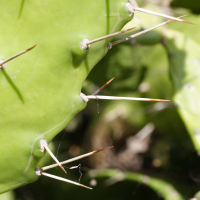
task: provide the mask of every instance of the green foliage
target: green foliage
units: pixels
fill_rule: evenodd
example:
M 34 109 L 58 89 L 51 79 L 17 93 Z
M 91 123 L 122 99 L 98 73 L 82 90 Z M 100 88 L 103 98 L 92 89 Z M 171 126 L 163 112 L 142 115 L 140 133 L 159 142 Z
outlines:
M 117 199 L 115 200 L 132 199 L 130 198 L 139 199 L 145 199 L 148 193 L 148 200 L 157 200 L 161 199 L 166 200 L 182 200 L 183 196 L 181 192 L 178 191 L 177 186 L 173 181 L 165 180 L 165 181 L 160 178 L 153 177 L 145 175 L 139 173 L 129 172 L 113 169 L 108 169 L 106 170 L 92 170 L 84 176 L 84 183 L 87 183 L 90 179 L 97 184 L 94 189 L 90 191 L 79 188 L 73 188 L 65 193 L 65 192 L 60 189 L 56 187 L 59 191 L 55 199 L 59 200 L 63 199 L 63 196 L 67 196 L 78 200 L 85 199 L 91 200 L 95 198 L 97 200 L 105 199 L 106 200 Z M 51 196 L 46 193 L 47 197 L 50 198 Z
M 173 82 L 174 90 L 174 95 L 173 99 L 176 104 L 180 114 L 186 126 L 187 127 L 196 150 L 200 152 L 200 124 L 199 126 L 200 111 L 199 102 L 200 94 L 199 90 L 200 86 L 199 75 L 200 77 L 199 65 L 200 67 L 200 46 L 188 36 L 185 36 L 180 33 L 167 30 L 169 31 L 165 32 L 166 38 L 164 42 L 164 46 L 165 46 L 168 54 L 170 66 L 170 74 Z
M 100 110 L 101 119 L 100 126 L 95 125 L 105 131 L 105 127 L 102 125 L 102 121 L 108 119 L 108 113 L 117 116 L 109 123 L 113 123 L 114 119 L 119 125 L 119 121 L 126 118 L 129 123 L 123 130 L 122 137 L 119 133 L 121 140 L 128 141 L 126 129 L 131 129 L 133 135 L 136 128 L 144 126 L 149 122 L 153 122 L 155 126 L 154 136 L 152 137 L 153 143 L 147 153 L 141 157 L 148 159 L 153 158 L 153 161 L 158 161 L 160 176 L 164 179 L 161 174 L 168 174 L 171 178 L 175 180 L 173 173 L 179 176 L 176 180 L 188 179 L 192 180 L 192 183 L 199 182 L 199 177 L 198 173 L 194 173 L 194 168 L 199 168 L 198 157 L 193 155 L 193 145 L 198 152 L 199 150 L 199 113 L 199 102 L 198 104 L 199 94 L 199 57 L 200 53 L 199 48 L 199 30 L 198 26 L 191 26 L 181 23 L 174 22 L 168 25 L 173 29 L 181 31 L 184 35 L 175 31 L 169 31 L 166 27 L 159 33 L 162 35 L 161 44 L 150 47 L 140 45 L 146 43 L 144 34 L 142 43 L 137 38 L 129 42 L 113 47 L 113 53 L 109 52 L 98 64 L 99 68 L 94 68 L 88 78 L 99 86 L 114 76 L 117 78 L 105 89 L 104 94 L 113 94 L 119 96 L 125 95 L 141 97 L 154 97 L 168 99 L 173 99 L 174 104 L 157 104 L 137 102 L 113 102 L 101 103 Z M 185 181 L 185 183 L 188 187 L 183 194 L 189 198 L 190 197 L 199 189 Z M 198 24 L 199 16 L 191 15 L 186 20 L 191 21 Z M 141 71 L 145 65 L 146 70 L 141 79 Z M 113 137 L 115 146 L 119 145 L 120 141 L 116 142 L 117 138 Z M 101 133 L 93 128 L 91 136 L 95 134 L 95 130 L 99 135 Z M 147 170 L 151 173 L 152 167 L 150 163 Z M 117 150 L 122 151 L 121 149 L 126 147 L 125 143 Z M 122 168 L 128 165 L 126 161 Z M 190 177 L 186 179 L 189 170 Z M 107 137 L 108 131 L 103 138 Z M 97 78 L 97 74 L 102 75 Z M 162 47 L 164 42 L 165 49 Z M 114 130 L 112 131 L 118 132 L 111 126 Z M 156 169 L 152 170 L 157 173 Z M 134 170 L 134 166 L 130 169 Z M 170 76 L 169 69 L 170 64 Z
M 155 191 L 157 191 L 157 195 L 164 199 L 165 200 L 182 200 L 183 198 L 182 194 L 177 191 L 176 188 L 173 183 L 168 182 L 170 181 L 165 181 L 161 179 L 154 177 L 137 173 L 129 172 L 124 172 L 117 170 L 110 169 L 108 170 L 99 170 L 94 178 L 100 181 L 102 185 L 112 187 L 117 189 L 114 190 L 117 194 L 118 198 L 115 199 L 123 199 L 123 195 L 118 188 L 123 187 L 123 185 L 126 185 L 127 189 L 128 190 L 129 190 L 131 185 L 135 182 L 139 185 L 143 186 L 144 191 L 145 189 L 144 185 L 145 186 L 149 186 L 148 187 Z M 134 196 L 134 192 L 128 194 L 126 194 L 128 199 L 132 197 L 130 196 Z M 108 193 L 104 195 L 106 196 L 101 196 L 101 198 L 108 199 L 107 197 L 110 196 Z M 141 199 L 146 198 L 145 197 L 145 196 L 142 198 L 142 194 L 140 198 Z M 150 195 L 148 199 L 153 199 Z M 154 199 L 158 198 L 155 194 Z M 136 191 L 135 191 L 136 194 L 138 192 Z
M 81 162 L 83 171 L 88 171 L 81 180 L 82 184 L 94 187 L 93 191 L 43 177 L 36 182 L 15 190 L 16 199 L 53 199 L 60 200 L 66 197 L 70 199 L 114 199 L 118 200 L 136 198 L 154 200 L 166 199 L 175 200 L 191 198 L 199 189 L 194 183 L 199 180 L 199 159 L 193 147 L 199 152 L 199 105 L 198 100 L 200 87 L 198 77 L 200 54 L 198 26 L 193 26 L 177 22 L 170 23 L 169 27 L 185 34 L 178 33 L 165 27 L 162 31 L 151 32 L 134 39 L 115 46 L 107 53 L 108 40 L 92 44 L 88 50 L 80 50 L 80 42 L 86 38 L 90 40 L 120 30 L 130 18 L 124 8 L 126 1 L 120 0 L 90 1 L 66 1 L 62 0 L 38 1 L 23 0 L 19 2 L 1 0 L 1 26 L 4 31 L 1 35 L 0 58 L 3 60 L 27 48 L 37 44 L 33 50 L 7 63 L 0 72 L 1 92 L 1 116 L 0 136 L 1 144 L 0 171 L 0 192 L 4 192 L 34 181 L 38 178 L 35 174 L 36 165 L 41 166 L 50 161 L 49 156 L 42 153 L 39 146 L 40 139 L 46 139 L 49 143 L 56 135 L 54 147 L 59 148 L 58 160 L 64 160 L 89 151 L 107 146 L 114 145 L 114 151 L 110 150 L 82 161 L 67 165 L 66 169 Z M 85 102 L 79 97 L 83 82 L 89 76 L 83 87 L 84 93 L 90 94 L 114 76 L 114 81 L 101 92 L 108 95 L 172 99 L 173 103 L 131 102 L 90 101 L 86 109 L 75 118 L 66 130 L 57 136 L 58 132 L 65 128 L 76 114 L 86 106 Z M 139 27 L 135 32 L 160 23 L 162 18 L 136 12 L 137 19 L 141 20 Z M 145 1 L 139 0 L 139 6 L 159 12 L 165 11 L 162 6 L 149 4 Z M 78 169 L 68 170 L 67 178 L 74 181 L 78 181 L 79 174 Z M 199 16 L 191 15 L 186 20 L 199 24 Z M 50 173 L 63 177 L 62 170 L 54 168 Z M 10 192 L 0 198 L 14 199 Z M 117 168 L 122 170 L 109 169 L 105 170 L 97 170 L 104 167 L 111 168 Z M 139 138 L 142 134 L 147 134 L 143 139 Z M 152 129 L 147 131 L 149 124 Z M 130 26 L 137 26 L 132 22 Z
M 14 195 L 12 191 L 8 191 L 10 192 L 7 192 L 3 194 L 0 195 L 0 200 L 15 200 Z
M 200 21 L 200 16 L 198 15 L 193 15 L 189 14 L 186 18 L 185 16 L 185 20 L 193 22 L 195 22 L 196 25 L 192 26 L 187 25 L 182 23 L 174 24 L 176 23 L 171 23 L 168 25 L 170 28 L 171 29 L 177 30 L 178 31 L 184 33 L 185 36 L 189 36 L 190 37 L 194 40 L 200 44 L 200 36 L 199 38 L 200 31 L 199 27 Z
M 171 2 L 171 6 L 176 8 L 177 7 L 181 7 L 189 9 L 194 13 L 196 14 L 200 14 L 200 5 L 198 1 L 199 0 L 190 0 L 192 1 L 184 0 L 174 0 Z
M 199 200 L 200 198 L 200 192 L 197 192 L 194 197 L 195 198 L 197 199 L 195 200 Z

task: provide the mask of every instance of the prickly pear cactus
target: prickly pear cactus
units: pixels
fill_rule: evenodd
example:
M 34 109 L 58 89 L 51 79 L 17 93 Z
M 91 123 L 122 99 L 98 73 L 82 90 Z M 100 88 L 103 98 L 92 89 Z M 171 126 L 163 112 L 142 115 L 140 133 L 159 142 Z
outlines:
M 200 94 L 199 90 L 200 84 L 199 80 L 200 68 L 200 48 L 199 44 L 189 37 L 185 36 L 179 32 L 170 30 L 165 32 L 165 36 L 164 45 L 167 51 L 169 59 L 170 69 L 170 73 L 174 88 L 174 94 L 173 99 L 177 106 L 179 112 L 187 128 L 195 148 L 200 153 L 200 128 L 199 121 L 200 117 L 199 110 L 200 112 L 199 101 Z
M 1 90 L 0 97 L 1 101 L 0 108 L 1 115 L 0 128 L 1 153 L 0 158 L 0 193 L 10 190 L 31 182 L 36 181 L 38 177 L 35 172 L 35 168 L 40 160 L 44 155 L 40 148 L 40 140 L 43 139 L 49 142 L 71 121 L 74 116 L 87 105 L 80 96 L 80 94 L 83 82 L 92 68 L 106 53 L 109 40 L 105 40 L 91 45 L 90 49 L 84 50 L 80 48 L 82 40 L 86 38 L 91 40 L 113 32 L 118 31 L 129 21 L 128 12 L 125 8 L 126 0 L 109 0 L 101 1 L 85 0 L 81 1 L 77 0 L 50 0 L 46 1 L 36 0 L 23 0 L 19 1 L 11 0 L 1 0 L 0 15 L 0 24 L 1 30 L 0 39 L 1 43 L 0 48 L 0 60 L 4 60 L 34 45 L 37 45 L 34 49 L 6 63 L 0 71 L 0 80 Z

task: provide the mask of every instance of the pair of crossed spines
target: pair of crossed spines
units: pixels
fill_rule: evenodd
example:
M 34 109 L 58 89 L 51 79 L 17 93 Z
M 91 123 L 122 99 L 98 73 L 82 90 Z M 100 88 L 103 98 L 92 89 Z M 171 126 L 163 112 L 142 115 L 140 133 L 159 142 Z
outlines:
M 144 12 L 150 14 L 160 16 L 169 19 L 168 21 L 162 23 L 150 28 L 135 34 L 131 35 L 130 36 L 120 40 L 108 44 L 108 49 L 111 49 L 113 45 L 115 45 L 127 40 L 131 39 L 143 34 L 159 27 L 167 24 L 173 21 L 177 21 L 190 24 L 194 24 L 181 19 L 179 19 L 187 15 L 178 17 L 178 18 L 155 12 L 144 9 L 138 7 L 134 7 L 129 3 L 126 4 L 126 9 L 130 12 L 130 16 L 131 15 L 136 11 Z M 83 49 L 87 49 L 91 46 L 90 45 L 99 41 L 103 40 L 116 36 L 134 29 L 135 28 L 129 28 L 131 29 L 124 30 L 114 33 L 108 35 L 92 40 L 84 39 L 81 43 L 81 48 Z M 34 46 L 23 51 L 3 61 L 4 60 L 0 60 L 0 68 L 1 70 L 4 66 L 3 65 L 17 57 L 33 49 L 36 45 L 34 45 Z
M 80 159 L 94 154 L 111 148 L 114 146 L 110 147 L 109 147 L 94 151 L 91 152 L 65 161 L 59 162 L 58 160 L 51 151 L 48 147 L 46 140 L 41 140 L 40 143 L 41 150 L 43 153 L 45 149 L 57 164 L 54 164 L 40 168 L 37 167 L 36 170 L 36 174 L 39 176 L 43 175 L 51 178 L 56 179 L 61 181 L 66 182 L 79 186 L 89 189 L 93 189 L 91 188 L 76 182 L 60 177 L 50 174 L 44 172 L 44 171 L 58 166 L 66 173 L 67 173 L 64 168 L 63 165 Z M 141 98 L 122 97 L 103 96 L 97 96 L 96 94 L 99 92 L 113 80 L 115 78 L 113 78 L 107 82 L 95 92 L 91 95 L 86 96 L 82 92 L 80 96 L 87 102 L 91 99 L 100 99 L 119 100 L 133 100 L 152 101 L 170 101 L 168 100 L 157 99 Z M 72 167 L 69 169 L 75 168 L 77 167 Z
M 125 100 L 142 101 L 169 101 L 171 100 L 158 99 L 146 98 L 130 97 L 125 97 L 111 96 L 95 95 L 97 94 L 106 86 L 112 81 L 115 79 L 113 78 L 111 79 L 102 86 L 91 95 L 86 95 L 82 93 L 80 95 L 82 99 L 86 102 L 87 102 L 91 99 L 95 99 L 110 100 Z
M 86 96 L 85 94 L 81 93 L 80 95 L 82 99 L 84 99 L 85 102 L 87 102 L 91 99 L 97 99 L 114 100 L 128 100 L 145 101 L 170 101 L 168 100 L 157 99 L 143 98 L 127 97 L 122 97 L 106 96 L 97 95 L 99 96 L 95 95 L 99 92 L 115 78 L 113 78 L 106 83 L 94 93 L 92 95 L 88 95 Z M 0 69 L 2 69 L 4 64 L 21 55 L 33 49 L 36 45 L 34 45 L 34 46 L 15 55 L 1 62 L 0 63 Z M 63 170 L 64 172 L 64 169 Z
M 63 165 L 69 163 L 83 158 L 94 154 L 108 149 L 112 148 L 113 146 L 105 148 L 87 153 L 80 156 L 75 157 L 71 159 L 69 159 L 65 161 L 59 162 L 58 160 L 51 151 L 48 147 L 46 140 L 41 140 L 40 143 L 40 147 L 42 152 L 44 152 L 46 150 L 52 158 L 57 163 L 55 164 L 54 164 L 40 168 L 38 167 L 36 167 L 36 175 L 41 176 L 41 175 L 49 177 L 55 179 L 65 182 L 66 182 L 79 186 L 89 189 L 93 189 L 91 188 L 76 182 L 61 177 L 46 173 L 44 171 L 49 169 L 54 168 L 58 166 L 66 173 L 67 173 L 64 168 Z M 72 169 L 76 167 L 74 167 L 69 168 Z
M 60 166 L 62 170 L 66 173 L 65 169 L 62 165 L 94 154 L 107 149 L 112 148 L 110 147 L 91 152 L 90 153 L 79 156 L 66 161 L 60 162 L 57 159 L 53 154 L 48 147 L 47 143 L 45 140 L 41 140 L 41 150 L 46 150 L 56 162 L 56 164 L 44 167 L 40 169 L 38 167 L 36 170 L 36 174 L 40 176 L 42 175 L 70 183 L 90 189 L 92 189 L 88 187 L 83 185 L 76 182 L 53 175 L 43 172 L 44 171 L 51 168 L 58 166 Z M 143 12 L 160 16 L 171 19 L 151 28 L 135 34 L 121 40 L 117 41 L 113 43 L 109 43 L 108 48 L 111 49 L 113 45 L 115 45 L 129 39 L 131 39 L 135 37 L 145 33 L 159 27 L 176 20 L 177 21 L 192 24 L 192 23 L 180 19 L 181 17 L 177 18 L 157 13 L 140 8 L 136 7 L 134 7 L 130 4 L 128 3 L 127 2 L 126 7 L 130 12 L 132 14 L 137 10 Z M 155 99 L 143 98 L 119 97 L 104 96 L 96 95 L 96 94 L 108 84 L 108 82 L 98 90 L 92 95 L 87 96 L 82 93 L 81 92 L 81 96 L 86 102 L 92 99 L 99 99 L 120 100 L 131 100 L 150 101 L 170 101 L 168 100 Z M 90 41 L 86 39 L 82 42 L 82 49 L 86 49 L 90 47 L 90 45 L 96 42 L 124 33 L 133 29 L 133 28 L 126 30 L 115 33 Z M 6 63 L 19 56 L 33 49 L 36 45 L 19 53 L 3 61 L 0 61 L 0 69 L 2 69 Z
M 125 38 L 108 44 L 108 49 L 111 49 L 113 45 L 115 45 L 127 40 L 131 39 L 138 36 L 150 31 L 159 27 L 167 24 L 173 21 L 177 21 L 185 23 L 191 24 L 195 25 L 193 23 L 180 19 L 181 18 L 185 16 L 187 16 L 186 15 L 178 17 L 178 18 L 163 14 L 151 11 L 137 7 L 134 7 L 129 3 L 126 4 L 126 8 L 130 13 L 129 17 L 130 16 L 136 11 L 138 11 L 154 15 L 163 17 L 169 19 L 168 21 L 162 23 L 150 28 Z M 130 28 L 126 30 L 124 30 L 114 33 L 89 41 L 88 39 L 84 39 L 81 44 L 81 48 L 84 49 L 88 49 L 90 46 L 92 44 L 99 41 L 113 37 L 129 31 L 134 29 L 135 27 L 134 28 Z

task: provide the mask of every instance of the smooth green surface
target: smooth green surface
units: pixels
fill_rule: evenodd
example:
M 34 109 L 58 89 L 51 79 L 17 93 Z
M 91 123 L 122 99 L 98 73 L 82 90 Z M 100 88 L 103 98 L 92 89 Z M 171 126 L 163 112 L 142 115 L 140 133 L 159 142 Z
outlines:
M 0 200 L 15 200 L 15 199 L 13 191 L 10 191 L 3 194 L 0 194 Z
M 200 125 L 199 121 L 200 117 L 200 106 L 199 102 L 200 94 L 200 47 L 198 43 L 197 43 L 189 37 L 185 36 L 179 32 L 171 31 L 165 31 L 166 37 L 164 44 L 168 54 L 170 67 L 170 73 L 174 88 L 174 94 L 173 99 L 177 106 L 179 112 L 187 128 L 195 148 L 198 151 L 200 151 Z
M 35 167 L 44 154 L 40 150 L 39 143 L 40 139 L 45 139 L 49 142 L 68 124 L 75 115 L 86 106 L 85 102 L 79 96 L 83 82 L 94 65 L 104 56 L 107 51 L 108 40 L 93 44 L 89 50 L 80 50 L 80 43 L 84 38 L 93 39 L 121 29 L 129 19 L 128 14 L 124 7 L 126 0 L 107 0 L 101 1 L 85 0 L 81 1 L 77 0 L 69 1 L 71 0 L 50 0 L 46 1 L 42 0 L 24 0 L 20 1 L 12 0 L 1 0 L 0 15 L 0 24 L 1 30 L 0 39 L 1 43 L 0 48 L 0 59 L 4 60 L 15 54 L 32 46 L 38 44 L 35 48 L 29 52 L 5 64 L 4 69 L 0 71 L 0 82 L 1 90 L 0 97 L 1 101 L 0 108 L 0 139 L 1 143 L 0 150 L 0 193 L 4 192 L 34 181 L 38 178 L 35 173 Z

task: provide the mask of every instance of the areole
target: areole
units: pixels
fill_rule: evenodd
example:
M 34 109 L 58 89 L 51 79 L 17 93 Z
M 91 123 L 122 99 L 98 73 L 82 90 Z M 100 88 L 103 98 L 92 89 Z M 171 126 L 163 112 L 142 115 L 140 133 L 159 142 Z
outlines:
M 144 12 L 144 10 L 133 8 L 131 4 L 127 4 L 127 0 L 109 0 L 109 11 L 115 14 L 111 21 L 105 1 L 100 1 L 86 0 L 81 1 L 77 0 L 70 1 L 68 0 L 49 0 L 46 4 L 39 0 L 18 2 L 14 0 L 8 1 L 1 1 L 0 25 L 4 31 L 0 36 L 1 41 L 0 52 L 0 84 L 2 89 L 0 96 L 1 100 L 0 109 L 2 113 L 0 123 L 0 136 L 2 153 L 0 157 L 0 171 L 5 173 L 0 173 L 0 194 L 5 192 L 35 181 L 42 175 L 68 182 L 91 189 L 81 184 L 43 172 L 48 166 L 39 169 L 37 166 L 40 160 L 44 155 L 46 150 L 50 154 L 60 168 L 65 172 L 63 165 L 69 161 L 60 162 L 50 151 L 48 144 L 61 130 L 65 128 L 77 113 L 85 108 L 89 99 L 131 100 L 158 101 L 167 101 L 169 100 L 152 99 L 146 98 L 146 99 L 126 97 L 111 97 L 92 95 L 86 95 L 81 92 L 82 84 L 91 70 L 96 64 L 106 53 L 115 43 L 109 43 L 113 36 L 126 32 L 127 31 L 120 31 L 126 23 L 130 20 L 129 14 L 133 14 L 136 10 Z M 110 148 L 110 147 L 95 151 L 74 159 L 69 159 L 72 161 Z M 186 21 L 164 15 L 171 20 L 161 24 L 163 25 L 175 20 L 187 23 Z M 95 17 L 88 17 L 92 15 L 94 16 L 98 13 L 101 18 L 97 24 Z M 10 8 L 11 3 L 14 9 Z M 78 17 L 74 15 L 78 12 Z M 103 36 L 106 32 L 108 36 Z

